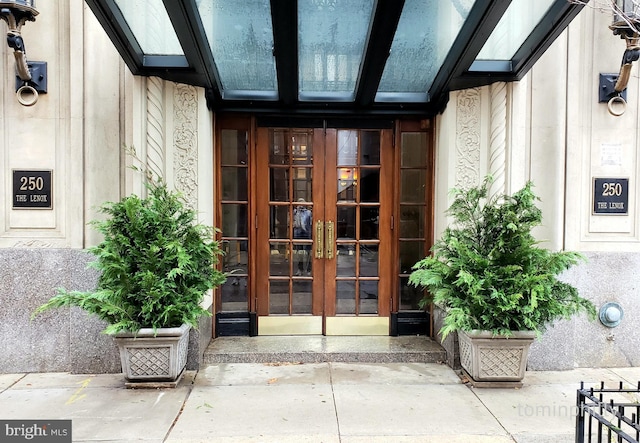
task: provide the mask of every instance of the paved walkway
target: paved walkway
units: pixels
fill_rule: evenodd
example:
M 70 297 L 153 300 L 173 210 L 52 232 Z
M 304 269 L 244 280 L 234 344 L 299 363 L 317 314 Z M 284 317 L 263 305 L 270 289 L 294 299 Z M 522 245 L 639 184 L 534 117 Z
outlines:
M 304 363 L 222 363 L 208 366 L 197 372 L 188 372 L 177 388 L 152 390 L 125 389 L 122 374 L 92 375 L 73 375 L 64 373 L 0 374 L 0 419 L 72 419 L 73 442 L 99 441 L 104 442 L 338 442 L 346 443 L 383 442 L 574 442 L 576 391 L 581 381 L 616 383 L 623 381 L 635 386 L 640 378 L 640 368 L 582 369 L 559 372 L 528 372 L 522 389 L 479 389 L 462 383 L 456 373 L 446 366 L 435 363 Z

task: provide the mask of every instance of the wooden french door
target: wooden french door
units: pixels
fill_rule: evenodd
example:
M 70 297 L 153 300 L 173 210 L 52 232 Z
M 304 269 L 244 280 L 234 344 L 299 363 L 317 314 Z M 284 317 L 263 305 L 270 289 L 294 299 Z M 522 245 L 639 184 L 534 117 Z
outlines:
M 388 335 L 392 276 L 393 272 L 391 246 L 393 178 L 392 130 L 271 128 L 257 128 L 256 209 L 256 233 L 257 247 L 255 273 L 258 322 L 258 335 L 318 334 L 335 335 Z

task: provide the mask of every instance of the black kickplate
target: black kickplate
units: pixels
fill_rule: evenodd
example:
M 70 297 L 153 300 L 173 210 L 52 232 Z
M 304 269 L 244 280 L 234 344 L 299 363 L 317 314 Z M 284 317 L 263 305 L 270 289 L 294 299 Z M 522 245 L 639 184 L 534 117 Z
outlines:
M 418 311 L 420 312 L 400 312 L 391 314 L 391 336 L 414 335 L 419 335 L 430 336 L 430 316 L 428 312 Z
M 234 313 L 216 313 L 216 337 L 229 336 L 251 336 L 256 335 L 253 330 L 256 329 L 254 324 L 255 322 L 253 313 L 245 312 L 241 312 L 237 313 L 233 312 Z

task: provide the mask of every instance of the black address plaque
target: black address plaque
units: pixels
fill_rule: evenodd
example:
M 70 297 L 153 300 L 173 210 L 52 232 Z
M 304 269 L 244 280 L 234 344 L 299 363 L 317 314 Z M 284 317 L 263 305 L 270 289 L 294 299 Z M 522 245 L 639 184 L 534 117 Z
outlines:
M 13 170 L 13 209 L 52 209 L 52 170 Z
M 629 178 L 594 178 L 594 201 L 593 214 L 628 214 L 628 210 L 629 198 L 628 194 Z

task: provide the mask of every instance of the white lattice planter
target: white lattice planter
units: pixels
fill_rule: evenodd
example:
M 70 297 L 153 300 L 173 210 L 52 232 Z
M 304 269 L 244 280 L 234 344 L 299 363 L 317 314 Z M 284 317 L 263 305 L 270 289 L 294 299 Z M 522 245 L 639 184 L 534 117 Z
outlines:
M 183 325 L 177 328 L 161 328 L 154 331 L 150 328 L 142 328 L 137 334 L 127 333 L 119 333 L 113 336 L 119 348 L 123 372 L 126 379 L 133 382 L 162 381 L 176 381 L 186 366 L 190 325 Z
M 517 382 L 524 379 L 529 350 L 531 344 L 535 338 L 535 332 L 525 331 L 514 331 L 511 337 L 495 336 L 486 331 L 474 331 L 470 332 L 458 331 L 460 355 L 460 364 L 475 381 L 484 382 Z

